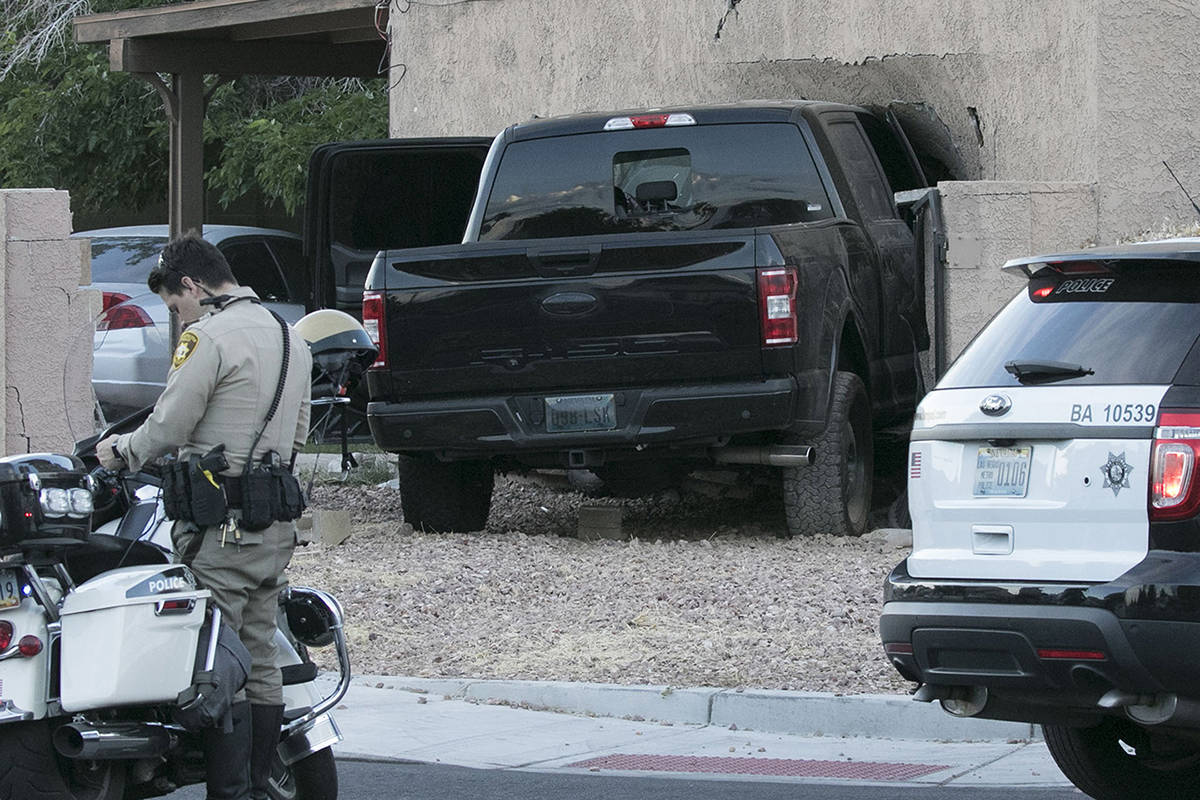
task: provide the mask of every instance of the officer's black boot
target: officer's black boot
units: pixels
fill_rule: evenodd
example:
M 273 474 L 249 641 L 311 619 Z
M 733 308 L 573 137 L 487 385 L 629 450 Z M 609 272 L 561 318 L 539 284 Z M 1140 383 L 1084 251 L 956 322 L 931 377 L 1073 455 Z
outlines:
M 250 760 L 248 756 L 251 750 L 251 720 L 250 705 L 246 700 L 232 705 L 233 730 L 227 733 L 219 727 L 205 729 L 202 734 L 202 743 L 205 763 L 208 800 L 247 800 L 250 795 Z
M 261 705 L 255 704 L 251 706 L 252 728 L 252 739 L 250 764 L 251 796 L 252 800 L 269 800 L 268 788 L 272 764 L 280 739 L 280 732 L 284 709 L 282 705 Z

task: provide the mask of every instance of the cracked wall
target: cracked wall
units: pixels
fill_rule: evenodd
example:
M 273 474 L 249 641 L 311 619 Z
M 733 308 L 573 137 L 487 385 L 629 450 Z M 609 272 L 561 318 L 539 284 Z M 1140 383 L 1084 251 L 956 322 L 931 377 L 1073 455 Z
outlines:
M 1188 117 L 1200 101 L 1200 66 L 1190 55 L 1200 35 L 1200 7 L 1178 0 L 1149 0 L 1135 5 L 1108 0 L 1047 1 L 877 0 L 591 0 L 504 0 L 443 6 L 404 4 L 391 15 L 393 83 L 389 97 L 392 136 L 488 135 L 522 119 L 581 111 L 726 101 L 760 97 L 806 97 L 884 106 L 897 103 L 917 125 L 916 138 L 946 167 L 944 179 L 1096 183 L 1100 242 L 1171 217 L 1190 217 L 1190 209 L 1160 163 L 1165 157 L 1190 186 L 1200 189 L 1200 132 Z
M 85 241 L 70 239 L 71 217 L 67 192 L 47 189 L 0 190 L 0 233 L 3 237 L 0 253 L 0 306 L 5 311 L 0 320 L 0 374 L 4 375 L 5 413 L 0 419 L 4 454 L 45 451 L 70 452 L 76 440 L 92 433 L 93 405 L 91 382 L 92 320 L 99 309 L 97 293 L 80 291 L 80 285 L 90 283 Z

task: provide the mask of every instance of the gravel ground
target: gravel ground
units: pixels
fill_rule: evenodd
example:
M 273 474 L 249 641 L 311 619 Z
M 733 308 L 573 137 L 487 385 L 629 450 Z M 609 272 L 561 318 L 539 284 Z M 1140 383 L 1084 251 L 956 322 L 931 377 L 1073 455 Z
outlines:
M 670 492 L 639 500 L 596 499 L 528 477 L 498 477 L 488 529 L 474 534 L 426 534 L 401 523 L 397 491 L 386 487 L 317 484 L 312 508 L 349 510 L 353 533 L 345 543 L 329 548 L 317 542 L 298 549 L 290 569 L 291 581 L 331 590 L 345 606 L 353 665 L 358 673 L 443 677 L 494 678 L 809 690 L 848 693 L 907 691 L 909 687 L 884 660 L 876 630 L 883 578 L 904 553 L 874 534 L 858 539 L 781 539 L 782 521 L 775 504 Z M 621 505 L 627 541 L 573 539 L 580 504 Z

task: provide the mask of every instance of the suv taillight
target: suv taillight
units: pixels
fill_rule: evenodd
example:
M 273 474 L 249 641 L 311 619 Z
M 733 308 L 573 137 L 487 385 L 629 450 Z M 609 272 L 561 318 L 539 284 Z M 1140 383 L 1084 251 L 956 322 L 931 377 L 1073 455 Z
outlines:
M 1165 521 L 1187 519 L 1200 514 L 1200 482 L 1196 475 L 1200 454 L 1200 411 L 1165 410 L 1160 412 L 1151 459 L 1149 514 L 1151 521 Z
M 794 267 L 759 269 L 757 273 L 762 337 L 762 345 L 766 347 L 792 344 L 798 342 L 798 328 L 796 310 L 796 297 L 797 275 Z
M 371 339 L 378 349 L 377 357 L 371 368 L 387 367 L 386 323 L 384 316 L 385 302 L 383 292 L 367 291 L 363 295 L 363 326 Z

